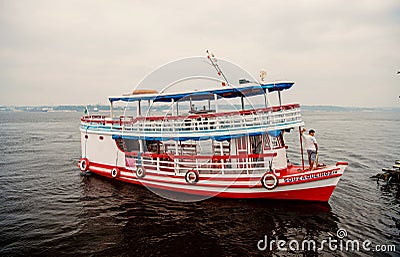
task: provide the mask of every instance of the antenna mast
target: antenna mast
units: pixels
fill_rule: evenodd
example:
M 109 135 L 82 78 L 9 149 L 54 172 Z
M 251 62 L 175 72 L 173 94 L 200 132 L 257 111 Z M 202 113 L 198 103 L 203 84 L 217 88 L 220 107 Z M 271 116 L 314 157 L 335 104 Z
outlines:
M 222 78 L 226 81 L 226 85 L 229 85 L 229 83 L 227 79 L 222 71 L 219 66 L 215 57 L 213 53 L 211 53 L 207 50 L 206 49 L 207 57 L 210 61 L 212 65 L 216 70 L 218 75 L 224 77 Z M 222 86 L 225 86 L 225 84 L 223 81 Z

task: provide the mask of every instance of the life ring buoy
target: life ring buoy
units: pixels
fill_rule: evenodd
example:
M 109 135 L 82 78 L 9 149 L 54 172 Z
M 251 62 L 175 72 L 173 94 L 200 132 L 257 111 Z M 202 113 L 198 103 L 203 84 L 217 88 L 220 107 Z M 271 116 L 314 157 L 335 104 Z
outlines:
M 117 168 L 113 168 L 111 171 L 111 176 L 114 178 L 116 178 L 120 176 L 120 170 Z
M 139 166 L 136 170 L 136 174 L 137 178 L 141 179 L 141 178 L 145 177 L 146 173 L 145 175 L 145 171 L 143 167 Z
M 79 162 L 79 167 L 82 172 L 84 172 L 88 170 L 89 168 L 90 163 L 88 159 L 86 158 L 81 158 Z
M 187 183 L 192 184 L 196 184 L 199 180 L 199 173 L 197 171 L 193 170 L 189 170 L 185 175 L 185 179 Z
M 278 180 L 276 176 L 272 173 L 267 173 L 262 177 L 261 182 L 264 188 L 271 190 L 277 187 L 278 183 Z

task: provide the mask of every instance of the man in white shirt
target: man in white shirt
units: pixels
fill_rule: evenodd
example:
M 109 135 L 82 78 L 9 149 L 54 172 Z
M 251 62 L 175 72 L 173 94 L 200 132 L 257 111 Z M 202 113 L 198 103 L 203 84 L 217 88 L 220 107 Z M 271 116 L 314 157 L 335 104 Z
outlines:
M 310 171 L 313 170 L 314 162 L 316 162 L 316 157 L 318 153 L 318 145 L 315 136 L 315 132 L 313 129 L 309 130 L 309 131 L 308 135 L 304 135 L 304 133 L 306 130 L 304 127 L 301 132 L 304 141 L 305 149 L 307 150 L 309 165 L 310 165 L 309 169 Z

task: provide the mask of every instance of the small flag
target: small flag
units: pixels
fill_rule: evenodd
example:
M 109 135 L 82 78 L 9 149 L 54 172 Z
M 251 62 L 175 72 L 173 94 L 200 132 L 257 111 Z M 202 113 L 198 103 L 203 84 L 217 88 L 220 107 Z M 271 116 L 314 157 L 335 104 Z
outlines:
M 222 82 L 222 86 L 226 86 L 226 83 L 224 82 Z

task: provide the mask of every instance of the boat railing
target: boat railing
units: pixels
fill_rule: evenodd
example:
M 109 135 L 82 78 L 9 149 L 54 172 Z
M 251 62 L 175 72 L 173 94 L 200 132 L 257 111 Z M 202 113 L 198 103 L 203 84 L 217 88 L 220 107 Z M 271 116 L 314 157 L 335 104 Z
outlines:
M 204 131 L 229 130 L 240 129 L 258 126 L 276 126 L 288 124 L 302 123 L 300 109 L 299 104 L 291 104 L 278 107 L 261 108 L 257 109 L 240 111 L 202 114 L 190 114 L 186 116 L 163 116 L 141 117 L 122 116 L 117 119 L 113 119 L 105 116 L 86 116 L 81 118 L 81 125 L 92 128 L 122 130 L 129 132 L 142 132 L 157 133 L 164 132 L 175 133 L 177 132 L 182 133 L 187 132 L 191 133 L 195 132 Z
M 141 155 L 139 161 L 137 156 L 131 156 L 127 155 L 126 158 L 135 159 L 135 163 L 139 163 L 144 167 L 149 169 L 176 175 L 183 174 L 190 170 L 194 170 L 202 174 L 237 174 L 235 175 L 245 174 L 249 175 L 254 174 L 264 174 L 269 167 L 265 164 L 277 155 L 274 151 L 270 153 L 260 154 L 237 155 L 211 156 L 183 155 L 159 154 L 154 154 L 144 153 Z

